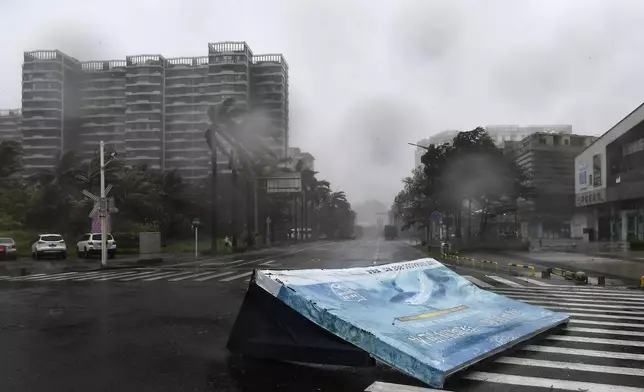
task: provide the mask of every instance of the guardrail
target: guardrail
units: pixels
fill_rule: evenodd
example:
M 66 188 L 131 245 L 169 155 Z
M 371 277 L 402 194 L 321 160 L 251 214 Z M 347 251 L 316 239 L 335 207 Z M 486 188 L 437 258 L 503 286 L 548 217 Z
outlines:
M 530 269 L 531 271 L 531 275 L 534 276 L 535 276 L 535 270 L 534 266 L 530 265 L 526 265 L 513 263 L 509 263 L 507 264 L 508 270 L 508 274 L 510 274 L 512 266 L 513 267 L 526 269 Z
M 640 284 L 643 289 L 644 287 L 644 277 L 643 275 L 640 279 Z
M 464 256 L 459 256 L 458 253 L 452 254 L 442 253 L 440 257 L 444 260 L 451 260 L 455 261 L 457 265 L 462 265 L 467 262 L 471 262 L 472 267 L 475 268 L 479 265 L 482 269 L 485 266 L 493 266 L 498 273 L 499 267 L 499 263 L 495 261 L 485 260 L 482 259 L 480 260 Z

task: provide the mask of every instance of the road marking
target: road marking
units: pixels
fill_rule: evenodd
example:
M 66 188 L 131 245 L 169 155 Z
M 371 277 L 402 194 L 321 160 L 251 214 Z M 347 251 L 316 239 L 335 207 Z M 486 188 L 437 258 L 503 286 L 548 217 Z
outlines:
M 585 299 L 592 298 L 594 302 L 600 300 L 604 302 L 612 301 L 617 302 L 632 302 L 641 303 L 644 299 L 644 298 L 634 298 L 629 296 L 615 295 L 598 294 L 596 295 L 591 293 L 583 294 L 576 294 L 557 291 L 549 292 L 537 291 L 539 292 L 529 291 L 529 287 L 525 290 L 516 289 L 495 288 L 490 291 L 498 292 L 497 293 L 509 296 L 521 295 L 530 296 L 534 296 L 534 297 L 547 295 L 548 297 L 559 298 L 576 299 L 580 298 Z
M 613 290 L 605 289 L 600 286 L 598 286 L 591 288 L 580 288 L 576 286 L 556 285 L 549 287 L 531 287 L 525 288 L 519 291 L 547 292 L 550 293 L 554 292 L 559 294 L 584 295 L 611 296 L 624 296 L 632 298 L 639 298 L 644 299 L 644 294 L 640 294 L 640 292 L 631 290 Z M 517 289 L 509 288 L 498 288 L 499 291 L 517 291 Z
M 176 278 L 169 279 L 169 282 L 173 282 L 185 280 L 202 276 L 213 273 L 211 272 L 213 271 L 209 271 L 207 272 L 193 273 L 192 275 L 184 276 Z
M 95 277 L 103 273 L 104 273 L 104 271 L 100 271 L 98 272 L 90 272 L 86 273 L 84 272 L 77 275 L 67 276 L 60 278 L 53 279 L 51 280 L 60 281 L 71 280 L 80 277 L 93 276 Z
M 180 271 L 182 272 L 172 271 L 174 272 L 167 273 L 163 275 L 159 275 L 142 279 L 144 281 L 154 281 L 171 277 L 174 277 L 186 274 L 187 273 L 191 273 L 193 272 Z
M 230 266 L 235 265 L 241 263 L 242 263 L 246 260 L 241 259 L 243 260 L 237 260 L 229 262 L 211 262 L 199 264 L 202 266 Z
M 635 336 L 640 337 L 644 337 L 644 332 L 637 331 L 623 330 L 602 329 L 592 328 L 575 327 L 567 326 L 565 330 L 573 332 L 591 333 L 598 334 L 607 335 L 605 334 L 612 335 Z M 630 324 L 630 326 L 635 326 L 644 327 L 644 325 L 640 325 Z M 595 320 L 594 324 L 598 323 Z
M 40 274 L 36 274 L 24 276 L 17 277 L 5 276 L 7 277 L 2 277 L 4 281 L 5 280 L 20 281 L 29 278 L 42 277 L 46 276 L 46 274 Z
M 587 320 L 572 318 L 569 323 L 579 324 L 600 325 L 606 326 L 627 327 L 631 327 L 644 328 L 644 325 L 640 324 L 624 323 L 611 322 L 603 321 L 591 320 Z
M 138 271 L 128 271 L 130 272 L 125 272 L 117 274 L 112 275 L 107 277 L 103 277 L 95 279 L 93 280 L 98 281 L 107 281 L 115 279 L 118 279 L 122 277 L 130 276 L 133 274 L 138 274 Z
M 614 315 L 592 314 L 570 312 L 566 312 L 569 316 L 578 317 L 604 318 L 607 319 L 627 320 L 636 321 L 644 321 L 644 317 L 636 317 L 626 316 Z M 564 310 L 568 308 L 563 307 L 544 307 L 550 309 L 559 309 Z M 589 310 L 583 309 L 585 312 Z
M 291 251 L 283 253 L 280 253 L 276 256 L 284 256 L 302 252 L 308 250 L 318 248 L 324 246 L 324 244 L 320 244 L 312 246 L 309 247 L 301 248 Z M 270 255 L 272 256 L 268 256 L 254 260 L 243 263 L 240 263 L 236 265 L 238 267 L 244 265 L 261 262 L 262 261 L 269 260 L 276 257 L 275 255 Z M 219 265 L 231 265 L 225 262 L 221 262 L 223 263 Z M 174 264 L 176 265 L 180 265 L 183 263 L 178 263 L 180 264 Z M 195 262 L 191 262 L 189 263 L 193 263 Z
M 591 372 L 605 373 L 634 376 L 644 376 L 644 369 L 596 365 L 571 362 L 565 362 L 544 360 L 528 358 L 504 357 L 495 360 L 495 362 L 522 366 L 542 367 L 566 370 L 573 370 Z
M 47 275 L 39 277 L 33 279 L 29 279 L 29 281 L 46 281 L 59 278 L 78 274 L 78 272 L 69 272 L 65 273 L 51 275 Z M 24 280 L 27 281 L 27 279 Z
M 76 281 L 85 281 L 100 278 L 111 276 L 124 273 L 122 272 L 124 271 L 102 271 L 103 273 L 102 274 L 89 276 L 85 275 L 79 276 L 75 276 L 74 279 Z
M 22 279 L 20 280 L 23 281 L 36 281 L 54 277 L 61 277 L 66 276 L 72 274 L 76 274 L 76 272 L 68 272 L 64 273 L 61 273 L 50 275 L 32 276 Z
M 520 284 L 501 277 L 492 275 L 486 275 L 487 277 L 497 281 L 503 284 L 514 287 L 524 287 L 524 286 Z
M 212 279 L 223 276 L 228 275 L 234 273 L 234 271 L 227 271 L 229 272 L 218 273 L 206 276 L 202 278 L 195 279 L 195 281 L 200 282 L 206 281 Z
M 472 283 L 480 287 L 485 288 L 489 288 L 494 287 L 493 285 L 489 284 L 478 279 L 472 276 L 464 276 L 466 275 L 462 276 Z
M 568 310 L 595 313 L 601 313 L 606 312 L 618 314 L 629 315 L 644 315 L 644 312 L 636 311 L 615 310 L 605 309 L 598 309 L 578 308 L 566 306 L 542 306 L 549 309 Z M 598 315 L 594 315 L 586 314 L 587 317 L 599 317 Z M 638 318 L 643 320 L 644 318 Z M 622 318 L 627 318 L 626 316 Z
M 166 271 L 157 270 L 157 271 L 145 273 L 138 273 L 134 275 L 128 276 L 121 279 L 118 281 L 125 281 L 144 280 L 147 278 L 151 278 L 159 276 L 163 276 L 168 274 L 172 274 L 178 271 L 170 271 L 164 270 Z
M 262 265 L 269 265 L 274 263 L 275 261 L 276 260 L 272 260 L 259 264 Z
M 638 341 L 633 341 L 614 339 L 596 338 L 586 337 L 570 336 L 554 335 L 550 335 L 546 337 L 547 340 L 566 341 L 571 342 L 600 344 L 611 345 L 627 346 L 634 347 L 644 347 L 644 342 Z
M 450 391 L 428 388 L 411 386 L 399 384 L 395 384 L 377 381 L 376 381 L 364 390 L 366 392 L 435 392 L 433 391 L 442 392 L 448 392 Z
M 521 276 L 517 276 L 516 278 L 527 282 L 530 283 L 534 284 L 538 286 L 554 286 L 554 285 L 546 283 L 545 282 L 530 278 Z
M 598 304 L 594 303 L 592 304 L 561 301 L 557 302 L 553 301 L 548 301 L 532 299 L 523 299 L 520 301 L 532 304 L 551 304 L 555 305 L 578 306 L 587 306 L 597 308 L 605 308 L 607 313 L 613 311 L 609 309 L 629 309 L 644 310 L 644 307 L 640 306 L 624 305 L 610 305 Z
M 576 297 L 574 298 L 566 296 L 545 296 L 526 294 L 504 294 L 508 297 L 521 300 L 527 299 L 544 300 L 556 300 L 559 298 L 564 298 L 568 299 L 573 300 L 580 303 L 584 302 L 596 304 L 598 301 L 598 299 L 584 299 L 584 297 Z M 622 304 L 622 307 L 628 307 L 633 305 L 624 301 L 626 300 L 602 300 L 601 303 L 607 303 Z M 639 304 L 643 301 L 633 300 L 635 304 Z
M 503 374 L 484 372 L 471 372 L 464 375 L 462 378 L 475 381 L 482 381 L 501 384 L 518 385 L 529 387 L 536 387 L 574 391 L 603 392 L 644 392 L 643 388 L 585 382 L 546 378 Z
M 644 361 L 644 354 L 637 354 L 618 352 L 581 349 L 577 349 L 565 347 L 543 346 L 533 345 L 529 345 L 522 348 L 521 350 L 528 351 L 559 354 L 594 357 L 603 358 L 618 359 L 631 360 Z
M 222 279 L 221 278 L 220 282 L 228 282 L 237 279 L 245 277 L 250 275 L 254 272 L 251 271 L 249 272 L 247 272 Z

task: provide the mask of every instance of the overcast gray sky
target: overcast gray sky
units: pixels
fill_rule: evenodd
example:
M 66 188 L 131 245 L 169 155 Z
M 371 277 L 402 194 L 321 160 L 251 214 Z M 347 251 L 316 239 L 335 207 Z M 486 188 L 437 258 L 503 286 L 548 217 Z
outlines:
M 57 48 L 81 60 L 120 59 L 130 54 L 161 54 L 167 57 L 207 55 L 207 42 L 246 40 L 256 54 L 282 52 L 290 64 L 291 108 L 291 144 L 313 153 L 321 177 L 329 179 L 335 188 L 346 191 L 352 203 L 375 197 L 388 205 L 401 186 L 400 179 L 409 173 L 413 165 L 413 148 L 406 144 L 446 129 L 470 130 L 478 125 L 568 123 L 576 134 L 601 134 L 644 100 L 644 2 L 636 0 L 551 0 L 408 1 L 292 0 L 272 1 L 164 0 L 2 0 L 0 7 L 0 108 L 20 107 L 22 51 Z

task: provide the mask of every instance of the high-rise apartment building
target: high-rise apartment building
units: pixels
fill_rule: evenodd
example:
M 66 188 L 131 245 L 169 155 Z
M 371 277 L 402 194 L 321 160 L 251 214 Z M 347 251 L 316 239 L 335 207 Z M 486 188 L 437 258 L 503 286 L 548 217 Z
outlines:
M 6 110 L 0 110 L 0 142 L 6 140 L 22 142 L 22 137 L 20 129 L 21 125 L 21 109 L 8 109 Z
M 22 129 L 24 154 L 23 161 L 26 170 L 50 169 L 55 166 L 59 158 L 64 151 L 78 148 L 80 119 L 79 106 L 79 82 L 81 71 L 81 62 L 57 50 L 25 52 L 22 74 Z
M 126 65 L 126 60 L 115 60 L 111 61 L 88 61 L 81 64 L 82 73 L 80 86 L 81 102 L 80 147 L 78 151 L 80 156 L 84 159 L 91 159 L 97 156 L 99 142 L 104 140 L 107 149 L 121 154 L 125 154 L 125 127 L 126 87 L 125 83 Z
M 35 170 L 53 168 L 61 152 L 75 148 L 85 159 L 95 155 L 100 140 L 105 141 L 108 147 L 123 155 L 129 165 L 146 165 L 149 169 L 175 170 L 188 180 L 206 177 L 210 171 L 210 153 L 203 137 L 208 125 L 206 110 L 212 105 L 234 97 L 237 106 L 253 109 L 265 114 L 275 136 L 265 142 L 280 156 L 285 158 L 288 145 L 288 67 L 282 55 L 254 55 L 246 42 L 208 43 L 208 56 L 167 59 L 160 55 L 145 55 L 127 56 L 125 60 L 80 62 L 58 51 L 26 52 L 23 70 L 23 107 L 26 111 L 23 133 L 25 137 L 26 168 Z M 223 151 L 218 155 L 220 167 L 228 164 L 228 157 Z

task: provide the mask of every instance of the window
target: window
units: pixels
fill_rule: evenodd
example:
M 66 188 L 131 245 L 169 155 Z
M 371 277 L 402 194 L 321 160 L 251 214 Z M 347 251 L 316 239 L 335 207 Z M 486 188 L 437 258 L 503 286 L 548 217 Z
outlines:
M 49 242 L 57 241 L 61 241 L 64 239 L 59 235 L 44 235 L 46 236 L 41 236 L 41 240 L 44 241 L 51 241 Z

